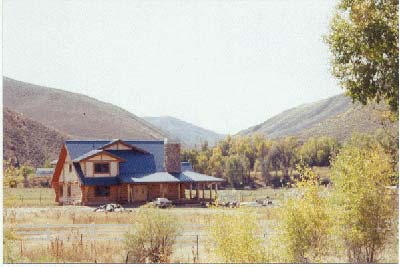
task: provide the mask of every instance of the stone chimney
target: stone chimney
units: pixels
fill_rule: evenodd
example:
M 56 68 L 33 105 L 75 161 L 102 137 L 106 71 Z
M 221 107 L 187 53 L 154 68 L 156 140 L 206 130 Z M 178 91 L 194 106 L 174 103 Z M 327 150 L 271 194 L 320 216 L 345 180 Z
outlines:
M 180 150 L 180 144 L 178 143 L 169 143 L 166 139 L 164 142 L 164 167 L 166 172 L 175 173 L 181 172 Z

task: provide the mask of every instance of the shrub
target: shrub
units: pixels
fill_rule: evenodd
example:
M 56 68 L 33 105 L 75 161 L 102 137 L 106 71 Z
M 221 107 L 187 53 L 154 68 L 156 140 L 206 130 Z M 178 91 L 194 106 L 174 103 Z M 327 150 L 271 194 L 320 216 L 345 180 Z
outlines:
M 216 214 L 209 226 L 208 230 L 210 234 L 210 240 L 213 246 L 214 253 L 218 259 L 217 261 L 221 261 L 225 263 L 262 263 L 267 261 L 267 257 L 263 243 L 261 229 L 257 222 L 256 214 L 241 210 L 234 214 L 225 214 L 227 213 Z
M 391 166 L 389 157 L 380 146 L 364 147 L 359 147 L 349 144 L 343 148 L 332 164 L 331 176 L 333 184 L 333 197 L 338 211 L 337 216 L 339 222 L 337 232 L 344 239 L 344 247 L 347 253 L 348 260 L 353 263 L 371 263 L 379 261 L 378 257 L 388 241 L 389 234 L 391 230 L 394 211 L 392 198 L 387 187 L 390 183 L 393 170 Z
M 20 238 L 16 235 L 14 230 L 10 228 L 4 228 L 3 247 L 3 259 L 4 263 L 16 263 L 19 259 L 18 255 L 14 249 L 16 241 Z
M 128 251 L 127 257 L 126 261 L 130 263 L 167 263 L 170 261 L 170 257 L 173 251 L 173 248 L 179 227 L 177 221 L 172 217 L 157 209 L 147 208 L 141 208 L 139 210 L 133 226 L 133 231 L 126 234 L 125 237 L 125 245 Z
M 277 234 L 275 242 L 281 255 L 278 255 L 278 260 L 291 263 L 322 262 L 324 256 L 328 254 L 329 238 L 329 233 L 331 224 L 328 207 L 329 207 L 327 198 L 323 194 L 321 186 L 319 186 L 318 178 L 309 167 L 299 164 L 297 169 L 300 174 L 300 181 L 296 182 L 297 191 L 295 195 L 287 200 L 281 211 L 281 218 L 280 223 L 277 228 Z

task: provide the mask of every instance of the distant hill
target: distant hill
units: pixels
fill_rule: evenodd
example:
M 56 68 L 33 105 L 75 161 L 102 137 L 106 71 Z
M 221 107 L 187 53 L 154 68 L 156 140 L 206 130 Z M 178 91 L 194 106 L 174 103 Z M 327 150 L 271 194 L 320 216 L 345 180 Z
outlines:
M 40 123 L 24 117 L 22 114 L 11 111 L 6 108 L 3 111 L 3 159 L 13 159 L 21 164 L 28 164 L 37 167 L 43 166 L 45 159 L 50 160 L 58 159 L 59 152 L 63 143 L 67 136 L 53 129 L 48 128 Z
M 84 95 L 46 87 L 31 84 L 3 77 L 3 96 L 4 106 L 14 111 L 22 113 L 24 116 L 39 122 L 46 126 L 57 130 L 72 138 L 87 139 L 108 139 L 119 138 L 132 139 L 155 140 L 162 140 L 165 138 L 173 139 L 172 137 L 142 119 L 123 109 L 111 104 L 99 101 L 95 99 Z
M 218 141 L 224 138 L 224 135 L 211 131 L 173 117 L 167 116 L 161 117 L 144 117 L 142 118 L 171 135 L 176 137 L 180 140 L 186 145 L 190 147 L 194 147 L 195 145 L 199 145 L 206 140 L 210 145 L 214 145 Z
M 277 115 L 258 125 L 249 128 L 238 133 L 242 135 L 248 135 L 260 133 L 271 138 L 278 138 L 288 136 L 297 136 L 302 139 L 306 139 L 312 136 L 316 137 L 324 135 L 334 137 L 342 141 L 351 136 L 353 132 L 372 133 L 381 127 L 380 120 L 377 109 L 385 109 L 384 104 L 370 104 L 366 106 L 359 104 L 353 104 L 350 98 L 342 94 L 309 104 L 302 105 L 285 111 Z M 392 127 L 397 127 L 393 123 Z

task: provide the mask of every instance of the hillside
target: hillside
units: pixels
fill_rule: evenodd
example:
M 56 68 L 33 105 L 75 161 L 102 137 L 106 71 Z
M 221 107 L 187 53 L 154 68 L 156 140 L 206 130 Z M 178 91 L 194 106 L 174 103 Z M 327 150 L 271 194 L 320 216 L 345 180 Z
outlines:
M 68 137 L 37 122 L 27 118 L 20 114 L 5 108 L 3 111 L 3 159 L 9 159 L 13 158 L 21 164 L 28 164 L 37 167 L 43 166 L 46 159 L 50 160 L 57 159 L 63 142 Z
M 350 98 L 342 94 L 337 96 L 332 97 L 312 103 L 303 105 L 284 111 L 277 115 L 258 125 L 249 128 L 238 133 L 244 135 L 248 135 L 260 133 L 271 138 L 278 138 L 288 136 L 297 136 L 303 139 L 313 136 L 316 137 L 324 135 L 335 137 L 340 140 L 344 140 L 351 136 L 352 132 L 373 133 L 380 125 L 380 120 L 378 112 L 374 109 L 384 109 L 384 105 L 371 104 L 364 106 L 357 104 L 353 104 Z
M 210 145 L 214 145 L 218 141 L 225 137 L 224 135 L 216 133 L 210 130 L 206 129 L 200 127 L 173 117 L 167 116 L 162 117 L 144 117 L 144 119 L 155 126 L 172 135 L 176 137 L 180 140 L 186 145 L 190 147 L 194 147 L 195 145 L 199 145 L 206 140 Z
M 123 109 L 111 104 L 99 101 L 84 95 L 46 87 L 31 84 L 14 80 L 3 76 L 3 96 L 4 106 L 14 111 L 22 113 L 24 116 L 39 122 L 48 127 L 53 128 L 74 138 L 87 139 L 106 139 L 119 138 L 132 139 L 155 140 L 161 140 L 166 137 L 172 139 L 168 135 L 142 119 Z
M 303 130 L 299 135 L 299 137 L 305 139 L 310 137 L 326 136 L 333 136 L 340 140 L 344 140 L 351 136 L 355 132 L 373 134 L 377 129 L 382 127 L 382 121 L 378 110 L 384 109 L 384 105 L 368 104 L 370 105 L 364 106 L 359 104 L 355 104 L 347 110 L 337 115 L 333 116 L 314 125 L 310 128 Z M 393 123 L 389 125 L 386 121 L 386 127 L 398 127 L 398 124 Z

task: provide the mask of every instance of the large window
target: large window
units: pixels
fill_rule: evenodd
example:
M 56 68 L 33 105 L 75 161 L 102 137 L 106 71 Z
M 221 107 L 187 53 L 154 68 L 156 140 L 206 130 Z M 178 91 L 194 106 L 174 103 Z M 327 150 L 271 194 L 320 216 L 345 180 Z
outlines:
M 60 195 L 62 198 L 63 194 L 63 186 L 62 183 L 59 187 L 60 191 Z
M 94 166 L 94 173 L 99 174 L 110 173 L 110 164 L 108 163 L 95 163 Z
M 95 196 L 109 196 L 110 194 L 110 186 L 96 186 L 95 189 Z

